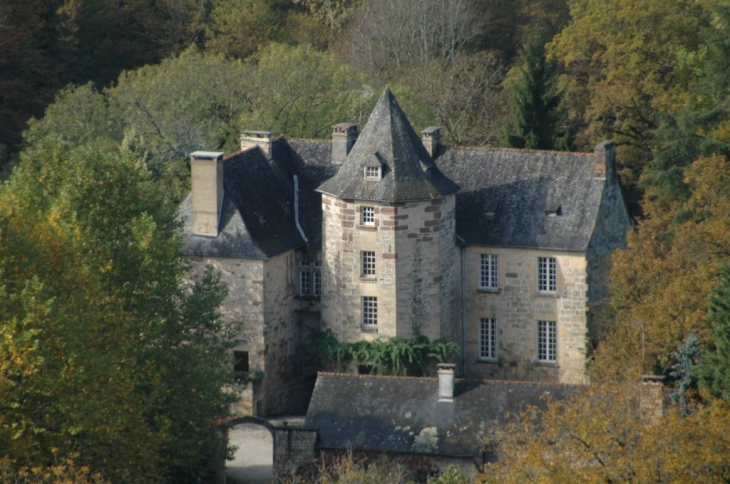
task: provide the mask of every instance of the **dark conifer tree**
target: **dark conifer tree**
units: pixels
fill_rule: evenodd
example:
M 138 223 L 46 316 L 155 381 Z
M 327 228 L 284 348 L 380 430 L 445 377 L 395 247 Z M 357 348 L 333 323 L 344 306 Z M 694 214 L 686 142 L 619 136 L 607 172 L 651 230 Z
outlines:
M 699 102 L 693 107 L 676 116 L 660 114 L 661 126 L 653 132 L 657 148 L 653 152 L 653 162 L 646 171 L 645 186 L 653 186 L 658 195 L 669 198 L 682 199 L 689 195 L 689 189 L 683 181 L 684 168 L 699 157 L 714 154 L 730 155 L 730 140 L 725 129 L 716 129 L 730 121 L 729 108 L 730 102 L 730 6 L 713 6 L 714 19 L 713 26 L 704 30 L 705 44 L 708 50 L 702 66 L 703 77 L 694 87 Z
M 503 133 L 501 142 L 504 146 L 518 148 L 568 150 L 570 146 L 570 137 L 563 126 L 566 119 L 565 111 L 561 107 L 561 98 L 556 85 L 556 64 L 546 60 L 544 30 L 537 28 L 530 32 L 520 54 L 517 68 L 517 74 L 510 88 L 511 117 L 515 133 Z
M 717 285 L 716 285 L 710 298 L 709 316 L 713 324 L 714 334 L 715 351 L 706 353 L 694 371 L 699 381 L 700 388 L 707 388 L 713 396 L 719 397 L 730 402 L 730 267 L 726 265 L 723 269 Z

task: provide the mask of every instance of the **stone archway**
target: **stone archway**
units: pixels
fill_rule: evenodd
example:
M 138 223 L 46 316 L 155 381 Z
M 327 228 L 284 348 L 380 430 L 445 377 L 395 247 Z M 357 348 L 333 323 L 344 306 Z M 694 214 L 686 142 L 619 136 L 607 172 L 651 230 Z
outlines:
M 234 454 L 234 460 L 226 462 L 227 483 L 232 484 L 244 483 L 249 484 L 261 484 L 271 481 L 274 476 L 274 427 L 269 421 L 256 417 L 248 416 L 234 419 L 228 424 L 229 428 L 227 433 L 229 445 L 234 445 L 238 447 Z

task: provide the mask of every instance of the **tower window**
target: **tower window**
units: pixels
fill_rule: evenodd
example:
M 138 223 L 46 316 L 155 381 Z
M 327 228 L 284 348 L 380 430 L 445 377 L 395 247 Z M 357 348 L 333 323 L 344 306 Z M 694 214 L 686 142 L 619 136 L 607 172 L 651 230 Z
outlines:
M 375 271 L 375 251 L 361 251 L 362 265 L 362 277 L 374 276 L 376 272 Z
M 366 180 L 371 180 L 376 181 L 381 179 L 381 167 L 367 166 L 364 169 L 364 176 Z
M 375 211 L 373 206 L 362 206 L 361 211 L 361 221 L 363 225 L 374 225 L 375 219 L 374 215 Z
M 377 297 L 372 297 L 366 296 L 362 298 L 362 320 L 363 328 L 367 329 L 376 328 L 378 320 L 377 309 Z
M 234 351 L 234 370 L 236 378 L 239 381 L 245 379 L 245 375 L 249 370 L 249 353 L 246 351 Z

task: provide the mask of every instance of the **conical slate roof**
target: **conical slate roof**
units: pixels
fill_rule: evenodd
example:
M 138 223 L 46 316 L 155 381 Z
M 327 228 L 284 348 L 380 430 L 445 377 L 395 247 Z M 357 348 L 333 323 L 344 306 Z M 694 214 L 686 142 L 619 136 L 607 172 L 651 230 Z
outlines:
M 438 198 L 458 191 L 459 187 L 442 173 L 431 158 L 397 102 L 390 89 L 386 88 L 358 139 L 337 174 L 319 187 L 318 191 L 342 199 L 351 199 L 384 202 L 395 202 Z M 368 166 L 380 166 L 382 175 L 381 180 L 365 180 L 364 168 Z

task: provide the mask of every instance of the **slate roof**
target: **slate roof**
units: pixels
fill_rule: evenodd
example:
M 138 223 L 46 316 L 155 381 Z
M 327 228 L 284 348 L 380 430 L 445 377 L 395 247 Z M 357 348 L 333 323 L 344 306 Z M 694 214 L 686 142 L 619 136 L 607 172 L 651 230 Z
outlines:
M 337 174 L 319 187 L 319 191 L 343 199 L 368 200 L 382 202 L 394 202 L 414 200 L 426 200 L 443 196 L 456 192 L 460 188 L 441 172 L 431 158 L 389 89 L 386 88 L 358 139 Z M 364 166 L 382 166 L 382 178 L 377 181 L 364 180 L 363 171 Z
M 276 139 L 272 145 L 273 161 L 267 161 L 258 149 L 234 153 L 225 160 L 225 191 L 222 230 L 217 238 L 190 235 L 191 198 L 187 199 L 180 208 L 181 217 L 186 222 L 184 233 L 187 250 L 190 255 L 266 258 L 305 244 L 294 222 L 294 175 L 299 178 L 299 222 L 307 238 L 306 250 L 321 251 L 322 220 L 321 192 L 342 198 L 391 202 L 438 197 L 456 192 L 456 233 L 468 245 L 535 248 L 576 251 L 586 251 L 595 227 L 605 179 L 593 177 L 597 153 L 576 153 L 489 148 L 439 148 L 435 161 L 430 157 L 390 91 L 386 89 L 343 165 L 331 163 L 332 140 Z M 381 181 L 364 181 L 363 168 L 374 160 L 383 165 L 384 173 Z
M 438 379 L 364 376 L 319 373 L 305 422 L 307 426 L 319 427 L 321 448 L 342 449 L 352 446 L 367 446 L 387 451 L 461 457 L 480 457 L 482 443 L 492 428 L 525 410 L 529 405 L 545 408 L 549 399 L 563 399 L 585 387 L 550 383 L 456 380 L 454 400 L 450 402 L 438 402 Z
M 598 154 L 489 148 L 459 149 L 444 148 L 436 159 L 443 172 L 462 187 L 456 198 L 456 232 L 469 245 L 501 246 L 556 249 L 582 251 L 587 249 L 596 221 L 603 187 L 606 182 L 603 178 L 594 178 L 594 165 Z M 556 212 L 552 217 L 545 212 Z
M 296 226 L 294 218 L 294 188 L 292 179 L 275 163 L 269 162 L 260 149 L 254 148 L 235 153 L 224 159 L 224 196 L 219 235 L 215 237 L 193 235 L 191 230 L 192 194 L 182 203 L 179 211 L 183 224 L 183 240 L 187 255 L 248 258 L 267 258 L 302 245 L 304 241 Z

